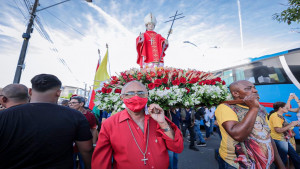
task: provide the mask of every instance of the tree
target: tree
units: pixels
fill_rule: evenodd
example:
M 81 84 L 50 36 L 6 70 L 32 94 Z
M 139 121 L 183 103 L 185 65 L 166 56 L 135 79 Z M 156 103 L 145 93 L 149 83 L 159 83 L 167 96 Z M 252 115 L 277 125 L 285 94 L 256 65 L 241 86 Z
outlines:
M 272 18 L 280 22 L 284 22 L 288 24 L 289 25 L 293 22 L 299 23 L 300 21 L 300 0 L 288 0 L 288 5 L 285 5 L 289 7 L 288 8 L 280 13 L 275 13 Z

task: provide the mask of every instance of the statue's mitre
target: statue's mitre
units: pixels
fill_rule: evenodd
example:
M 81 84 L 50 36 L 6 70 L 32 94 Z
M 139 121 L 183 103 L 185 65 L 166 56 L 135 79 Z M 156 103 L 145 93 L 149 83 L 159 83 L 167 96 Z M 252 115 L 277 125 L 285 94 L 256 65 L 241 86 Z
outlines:
M 155 26 L 157 22 L 155 16 L 151 13 L 149 13 L 144 19 L 144 21 L 145 25 L 149 23 L 153 23 Z

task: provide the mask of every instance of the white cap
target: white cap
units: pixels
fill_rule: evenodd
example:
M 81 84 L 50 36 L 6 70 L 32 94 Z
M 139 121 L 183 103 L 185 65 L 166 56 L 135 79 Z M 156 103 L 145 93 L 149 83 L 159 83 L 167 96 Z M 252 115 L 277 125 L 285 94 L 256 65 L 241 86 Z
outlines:
M 148 23 L 153 23 L 155 26 L 157 22 L 155 16 L 151 13 L 150 13 L 144 18 L 144 22 L 146 26 Z

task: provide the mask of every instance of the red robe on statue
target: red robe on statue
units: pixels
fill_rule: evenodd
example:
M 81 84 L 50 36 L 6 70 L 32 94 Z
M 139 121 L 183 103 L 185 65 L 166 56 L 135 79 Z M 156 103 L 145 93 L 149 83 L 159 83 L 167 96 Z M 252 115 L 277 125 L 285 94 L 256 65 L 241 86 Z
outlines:
M 137 51 L 138 55 L 137 60 L 137 64 L 139 64 L 142 69 L 144 63 L 159 62 L 159 57 L 160 59 L 161 54 L 165 39 L 159 34 L 153 31 L 146 31 L 144 34 L 144 41 L 139 43 L 140 37 L 137 37 L 136 42 Z M 162 63 L 164 63 L 163 59 L 165 55 L 165 53 L 163 53 L 162 57 L 160 61 Z M 168 45 L 167 44 L 163 52 L 167 49 Z

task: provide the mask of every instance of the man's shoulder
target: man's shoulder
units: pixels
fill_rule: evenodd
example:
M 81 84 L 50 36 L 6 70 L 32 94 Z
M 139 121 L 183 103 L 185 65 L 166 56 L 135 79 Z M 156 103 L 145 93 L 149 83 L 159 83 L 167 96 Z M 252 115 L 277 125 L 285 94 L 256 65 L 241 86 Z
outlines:
M 223 103 L 221 104 L 217 107 L 215 111 L 216 113 L 219 112 L 223 112 L 225 110 L 229 110 L 229 109 L 233 111 L 232 108 L 229 104 Z
M 0 110 L 0 115 L 2 115 L 13 112 L 17 112 L 21 110 L 24 111 L 28 110 L 31 106 L 28 102 L 27 104 L 24 104 L 15 106 L 5 109 L 1 111 Z
M 223 104 L 223 103 L 221 104 L 216 108 L 215 115 L 217 119 L 226 119 L 230 118 L 235 119 L 237 118 L 236 112 L 231 108 L 233 107 L 227 104 Z

